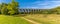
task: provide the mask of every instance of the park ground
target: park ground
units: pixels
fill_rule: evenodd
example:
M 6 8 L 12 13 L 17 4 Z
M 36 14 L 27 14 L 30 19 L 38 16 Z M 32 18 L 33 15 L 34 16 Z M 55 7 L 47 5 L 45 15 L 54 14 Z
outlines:
M 28 14 L 24 15 L 17 15 L 19 16 L 13 15 L 15 16 L 9 15 L 11 16 L 7 15 L 0 15 L 0 24 L 35 24 L 33 23 L 38 24 L 60 24 L 60 15 L 58 14 Z M 23 17 L 23 18 L 22 19 L 22 17 Z
M 27 21 L 28 20 L 23 19 L 20 17 L 13 16 L 5 15 L 0 15 L 0 24 L 33 24 Z
M 31 20 L 32 20 L 41 24 L 60 24 L 60 14 L 31 14 L 33 15 L 28 15 L 24 17 Z

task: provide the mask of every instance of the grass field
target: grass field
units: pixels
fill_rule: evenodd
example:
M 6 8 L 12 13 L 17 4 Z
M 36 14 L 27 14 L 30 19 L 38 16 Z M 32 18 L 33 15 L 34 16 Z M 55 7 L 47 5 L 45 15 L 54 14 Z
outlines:
M 0 24 L 31 24 L 31 23 L 19 17 L 10 16 L 4 15 L 0 15 Z
M 44 24 L 60 24 L 60 15 L 54 14 L 50 14 L 46 15 L 42 14 L 36 14 L 32 15 L 28 15 L 24 18 L 27 18 L 31 20 L 33 20 L 39 23 Z
M 60 24 L 60 15 L 55 14 L 51 14 L 45 15 L 47 14 L 43 15 L 45 14 L 31 14 L 33 15 L 27 14 L 28 15 L 24 16 L 26 18 L 32 20 L 41 24 Z M 0 24 L 33 24 L 20 17 L 12 16 L 4 15 L 0 15 Z M 20 16 L 20 15 L 19 14 L 19 16 Z

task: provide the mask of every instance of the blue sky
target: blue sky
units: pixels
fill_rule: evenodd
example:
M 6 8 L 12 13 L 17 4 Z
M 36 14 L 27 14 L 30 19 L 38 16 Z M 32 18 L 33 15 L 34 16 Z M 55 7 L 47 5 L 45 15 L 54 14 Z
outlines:
M 33 9 L 50 9 L 55 7 L 60 6 L 60 0 L 15 0 L 20 3 L 19 4 L 20 8 L 24 8 Z M 11 2 L 11 0 L 0 0 L 0 3 L 4 2 L 7 3 Z

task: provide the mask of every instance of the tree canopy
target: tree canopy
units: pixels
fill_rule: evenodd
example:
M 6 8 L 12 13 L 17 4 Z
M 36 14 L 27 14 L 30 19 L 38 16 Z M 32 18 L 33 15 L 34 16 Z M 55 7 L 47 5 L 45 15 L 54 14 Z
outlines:
M 14 1 L 16 0 L 12 0 L 11 2 L 7 4 L 8 3 L 4 3 L 0 4 L 0 8 L 1 14 L 5 14 L 10 15 L 18 14 L 19 12 L 18 8 L 19 10 L 19 3 L 17 2 Z

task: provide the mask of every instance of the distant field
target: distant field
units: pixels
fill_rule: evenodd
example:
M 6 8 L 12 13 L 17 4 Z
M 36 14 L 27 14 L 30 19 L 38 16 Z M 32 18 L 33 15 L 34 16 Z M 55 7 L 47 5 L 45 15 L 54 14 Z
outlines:
M 45 15 L 47 14 L 43 15 L 45 14 L 36 14 L 32 15 L 27 15 L 25 18 L 36 21 L 36 22 L 44 24 L 60 24 L 60 15 L 55 14 L 51 14 Z
M 4 15 L 0 15 L 0 24 L 32 24 L 27 21 L 19 17 L 8 16 Z

